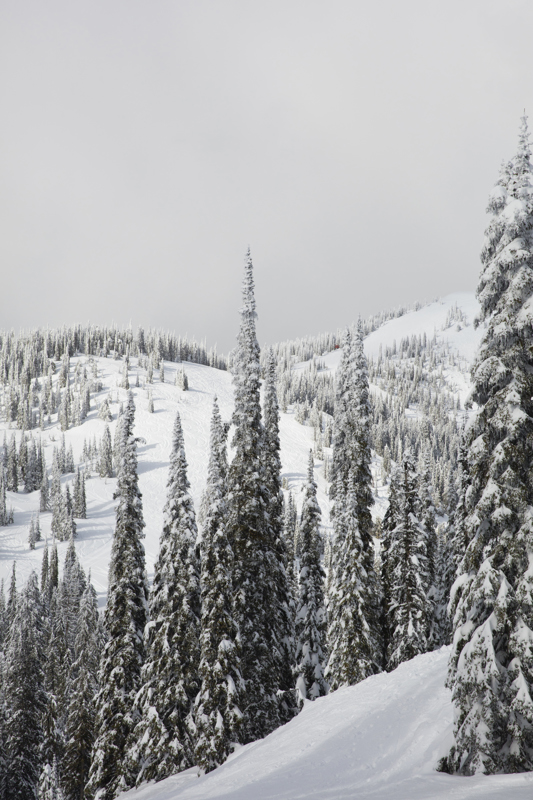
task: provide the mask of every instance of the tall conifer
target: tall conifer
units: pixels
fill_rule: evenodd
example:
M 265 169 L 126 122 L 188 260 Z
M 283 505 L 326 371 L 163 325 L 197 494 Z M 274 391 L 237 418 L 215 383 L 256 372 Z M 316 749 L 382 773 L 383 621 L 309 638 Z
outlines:
M 116 512 L 116 522 L 109 568 L 108 598 L 104 618 L 105 629 L 108 639 L 102 653 L 99 674 L 100 689 L 96 701 L 96 722 L 98 733 L 94 744 L 89 781 L 89 790 L 97 800 L 112 800 L 126 785 L 124 770 L 126 744 L 133 726 L 133 702 L 140 685 L 140 675 L 144 657 L 144 630 L 148 617 L 148 590 L 145 565 L 142 501 L 138 485 L 136 443 L 133 431 L 135 409 L 133 395 L 129 392 L 127 405 L 121 420 L 120 432 L 121 436 L 118 476 L 115 497 L 118 501 Z
M 264 457 L 264 434 L 261 418 L 260 391 L 260 351 L 256 336 L 255 321 L 256 317 L 252 258 L 249 251 L 246 258 L 240 328 L 234 366 L 235 407 L 233 417 L 235 429 L 233 440 L 234 456 L 228 472 L 228 533 L 234 554 L 235 617 L 240 631 L 242 667 L 245 689 L 243 700 L 244 728 L 243 741 L 252 741 L 265 735 L 279 724 L 277 685 L 278 672 L 275 657 L 269 646 L 273 621 L 271 615 L 274 588 L 267 581 L 269 563 L 273 554 L 268 523 L 269 500 L 265 482 Z
M 193 765 L 195 732 L 193 706 L 199 687 L 200 590 L 199 581 L 199 566 L 196 551 L 197 527 L 188 478 L 181 420 L 177 413 L 174 427 L 163 528 L 150 598 L 150 625 L 147 630 L 146 662 L 142 672 L 142 688 L 136 702 L 137 713 L 140 718 L 131 738 L 129 760 L 137 782 L 154 779 L 160 780 Z
M 482 270 L 476 294 L 482 307 L 480 317 L 487 325 L 472 371 L 472 399 L 480 409 L 467 434 L 469 476 L 464 527 L 466 548 L 452 593 L 452 605 L 455 609 L 454 632 L 449 678 L 456 712 L 455 743 L 445 768 L 462 774 L 524 771 L 533 769 L 533 582 L 530 565 L 533 551 L 533 482 L 531 472 L 533 460 L 533 315 L 530 304 L 533 293 L 533 204 L 532 167 L 526 116 L 522 117 L 517 153 L 510 165 L 505 165 L 487 206 L 491 216 L 481 256 Z
M 199 671 L 201 686 L 196 702 L 197 741 L 196 746 L 197 765 L 208 771 L 222 763 L 230 754 L 233 744 L 240 742 L 242 723 L 241 700 L 244 687 L 241 671 L 238 631 L 233 612 L 233 552 L 228 540 L 226 528 L 227 511 L 226 494 L 227 467 L 226 452 L 226 437 L 215 398 L 211 427 L 210 455 L 205 503 L 205 518 L 201 548 L 202 623 L 201 630 L 201 655 Z

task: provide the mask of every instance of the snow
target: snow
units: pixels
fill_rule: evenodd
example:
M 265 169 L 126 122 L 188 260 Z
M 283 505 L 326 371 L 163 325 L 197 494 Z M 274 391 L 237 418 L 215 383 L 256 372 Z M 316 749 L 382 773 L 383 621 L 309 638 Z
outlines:
M 122 795 L 120 800 L 215 800 L 272 800 L 368 798 L 374 800 L 426 800 L 442 798 L 531 798 L 533 790 L 533 774 L 464 778 L 453 777 L 435 772 L 436 763 L 450 748 L 453 715 L 450 694 L 444 686 L 449 651 L 445 648 L 403 664 L 391 674 L 381 674 L 312 702 L 306 701 L 301 715 L 263 740 L 238 749 L 224 766 L 200 778 L 196 769 Z M 193 499 L 197 512 L 206 479 L 212 401 L 217 395 L 223 420 L 229 420 L 234 406 L 231 374 L 196 364 L 165 363 L 165 384 L 157 380 L 150 386 L 156 413 L 149 413 L 147 389 L 134 387 L 137 372 L 143 384 L 146 372 L 132 359 L 129 378 L 136 404 L 135 434 L 139 437 L 139 482 L 143 497 L 147 567 L 151 580 L 162 524 L 172 429 L 177 410 L 181 416 Z M 484 328 L 473 329 L 473 321 L 480 308 L 472 293 L 456 293 L 386 323 L 365 340 L 366 354 L 377 358 L 379 349 L 412 335 L 424 334 L 453 349 L 463 363 L 446 371 L 446 379 L 458 387 L 463 402 L 469 390 L 467 369 L 478 347 Z M 101 479 L 93 472 L 87 483 L 87 520 L 78 520 L 76 547 L 84 568 L 90 571 L 102 608 L 105 603 L 108 565 L 115 520 L 113 495 L 116 479 Z M 30 552 L 27 541 L 31 516 L 39 507 L 39 494 L 8 493 L 8 503 L 14 507 L 15 525 L 0 528 L 0 577 L 8 587 L 13 559 L 17 562 L 18 586 L 22 585 L 32 569 L 40 570 L 44 541 Z M 300 509 L 309 451 L 313 444 L 313 428 L 299 425 L 291 408 L 280 420 L 282 474 Z M 111 392 L 114 433 L 119 402 L 126 402 L 127 392 L 121 388 L 123 361 L 96 359 L 103 388 L 95 400 L 100 404 Z M 94 402 L 87 421 L 65 433 L 67 447 L 72 444 L 76 462 L 80 459 L 84 439 L 101 439 L 105 427 Z M 329 502 L 320 462 L 315 462 L 315 476 L 324 524 L 328 521 Z M 47 463 L 51 467 L 53 445 L 60 445 L 61 433 L 55 424 L 42 433 Z M 376 489 L 376 513 L 383 516 L 389 487 Z M 341 349 L 321 357 L 326 369 L 334 371 L 341 357 Z M 185 367 L 190 390 L 185 392 L 174 385 L 175 373 Z M 466 317 L 466 322 L 445 324 L 456 305 Z M 42 535 L 50 537 L 51 513 L 40 514 Z M 379 477 L 381 460 L 374 456 L 372 467 L 374 475 Z M 68 543 L 59 543 L 60 568 Z M 71 358 L 71 368 L 86 361 L 86 357 Z
M 512 798 L 516 800 L 531 798 L 533 790 L 533 774 L 457 777 L 435 772 L 435 765 L 450 747 L 453 715 L 450 692 L 444 686 L 449 647 L 405 662 L 393 672 L 374 676 L 353 687 L 341 689 L 325 698 L 306 702 L 300 715 L 264 739 L 241 748 L 220 768 L 199 778 L 193 769 L 156 784 L 150 784 L 120 795 L 120 800 L 283 800 L 366 800 L 444 800 L 452 797 L 456 800 Z
M 132 359 L 129 380 L 136 406 L 134 434 L 143 440 L 138 443 L 139 483 L 143 498 L 146 558 L 149 580 L 153 578 L 153 566 L 157 556 L 162 525 L 173 424 L 177 410 L 181 416 L 191 489 L 197 514 L 206 480 L 209 449 L 209 436 L 213 399 L 217 395 L 222 419 L 229 422 L 233 409 L 232 375 L 227 372 L 192 363 L 178 364 L 165 361 L 165 383 L 160 383 L 154 373 L 154 383 L 148 387 L 153 397 L 155 412 L 149 414 L 146 388 L 135 388 L 136 373 L 144 383 L 145 370 L 137 367 L 137 359 Z M 91 578 L 99 597 L 100 608 L 104 607 L 107 588 L 107 572 L 115 521 L 113 494 L 117 479 L 103 479 L 93 472 L 86 485 L 87 503 L 87 520 L 77 520 L 76 548 L 84 569 L 91 570 Z M 39 491 L 27 495 L 21 491 L 17 493 L 7 492 L 7 505 L 14 508 L 15 525 L 0 528 L 0 578 L 8 588 L 13 560 L 17 562 L 17 584 L 21 587 L 33 568 L 40 572 L 45 541 L 38 542 L 34 552 L 29 549 L 28 536 L 31 517 L 39 508 Z M 293 413 L 281 414 L 280 427 L 282 470 L 299 508 L 303 497 L 299 492 L 306 478 L 309 449 L 313 446 L 312 429 L 298 424 Z M 113 437 L 119 405 L 126 402 L 128 392 L 120 387 L 124 361 L 97 358 L 98 374 L 104 388 L 95 398 L 99 405 L 111 392 L 113 420 L 110 426 Z M 66 446 L 72 444 L 76 463 L 81 457 L 84 439 L 100 441 L 106 424 L 98 418 L 96 404 L 93 399 L 91 412 L 84 423 L 65 432 Z M 42 433 L 47 466 L 51 468 L 53 447 L 61 444 L 61 432 L 55 423 Z M 330 511 L 322 470 L 316 469 L 319 501 L 326 521 Z M 39 514 L 42 536 L 51 544 L 51 512 Z M 189 392 L 174 386 L 175 373 L 184 367 L 189 381 Z M 58 542 L 60 570 L 68 545 Z M 88 360 L 81 356 L 71 359 L 71 374 L 79 359 L 84 363 Z M 74 476 L 63 476 L 63 483 L 73 480 Z M 37 439 L 41 431 L 37 430 L 32 433 Z M 0 438 L 5 427 L 4 422 L 0 427 Z M 8 443 L 12 432 L 7 429 Z M 18 431 L 17 446 L 21 439 Z
M 192 493 L 197 512 L 206 480 L 210 422 L 214 395 L 218 397 L 222 418 L 229 421 L 233 407 L 232 377 L 229 373 L 193 363 L 177 364 L 165 362 L 165 383 L 160 383 L 154 372 L 154 384 L 150 385 L 156 413 L 148 413 L 147 389 L 134 387 L 137 372 L 143 385 L 146 371 L 138 368 L 135 357 L 131 362 L 129 378 L 136 404 L 135 434 L 144 440 L 138 447 L 140 489 L 143 495 L 146 559 L 150 580 L 157 554 L 166 493 L 166 485 L 172 429 L 176 411 L 181 415 Z M 470 364 L 482 334 L 482 327 L 475 330 L 472 323 L 480 307 L 472 293 L 456 293 L 386 323 L 365 339 L 366 355 L 377 358 L 380 344 L 384 347 L 413 334 L 437 335 L 439 342 L 448 342 L 461 358 Z M 86 485 L 88 520 L 78 520 L 77 550 L 85 570 L 89 570 L 103 608 L 107 586 L 107 569 L 114 526 L 114 479 L 101 479 L 94 473 Z M 18 583 L 20 587 L 32 569 L 40 570 L 44 542 L 38 542 L 35 551 L 30 551 L 27 541 L 31 515 L 39 508 L 39 494 L 8 493 L 8 502 L 15 510 L 15 525 L 0 529 L 0 576 L 7 588 L 13 560 L 17 562 Z M 280 419 L 282 474 L 300 509 L 309 450 L 313 445 L 312 428 L 300 425 L 290 408 Z M 120 388 L 124 361 L 97 358 L 98 375 L 104 387 L 96 399 L 99 404 L 111 392 L 113 420 L 110 426 L 113 436 L 119 404 L 126 401 L 127 391 Z M 96 403 L 83 425 L 68 430 L 65 435 L 67 447 L 72 443 L 76 461 L 80 459 L 84 438 L 101 440 L 105 423 L 97 417 Z M 320 461 L 315 461 L 315 475 L 324 525 L 328 527 L 329 501 Z M 51 466 L 53 445 L 59 446 L 62 434 L 56 424 L 42 433 L 47 465 Z M 469 391 L 469 382 L 464 370 L 449 368 L 446 379 L 458 387 L 463 403 Z M 375 491 L 374 516 L 383 516 L 388 498 L 388 486 L 380 486 Z M 445 327 L 448 315 L 456 305 L 466 317 L 466 325 Z M 337 350 L 321 358 L 326 369 L 335 371 L 343 350 Z M 175 376 L 183 367 L 189 379 L 189 391 L 184 392 L 173 384 Z M 43 538 L 50 535 L 51 513 L 40 515 Z M 373 456 L 372 470 L 378 484 L 381 473 L 381 458 Z M 60 566 L 68 543 L 58 543 Z M 84 356 L 71 359 L 71 374 L 78 360 L 86 363 Z M 309 368 L 308 362 L 295 368 Z M 0 437 L 6 425 L 0 424 Z M 7 430 L 8 441 L 12 431 Z M 72 475 L 62 481 L 72 480 Z

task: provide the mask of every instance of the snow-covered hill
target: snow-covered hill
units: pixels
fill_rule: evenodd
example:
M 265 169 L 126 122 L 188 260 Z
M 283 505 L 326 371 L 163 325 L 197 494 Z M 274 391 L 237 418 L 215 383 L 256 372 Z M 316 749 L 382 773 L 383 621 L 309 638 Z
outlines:
M 350 800 L 502 800 L 529 800 L 533 793 L 533 774 L 460 778 L 435 772 L 435 765 L 449 747 L 452 727 L 452 709 L 450 693 L 444 686 L 449 648 L 416 657 L 393 672 L 376 675 L 353 687 L 342 689 L 313 703 L 308 702 L 299 716 L 264 739 L 241 748 L 223 765 L 211 773 L 200 777 L 195 769 L 121 795 L 120 800 Z
M 172 427 L 177 410 L 181 416 L 192 491 L 197 510 L 205 486 L 209 445 L 209 430 L 213 400 L 217 395 L 223 419 L 230 420 L 233 404 L 232 376 L 227 372 L 192 363 L 185 364 L 190 390 L 185 392 L 174 385 L 175 371 L 183 366 L 165 362 L 165 383 L 156 380 L 150 387 L 156 412 L 149 414 L 147 390 L 135 387 L 137 373 L 144 382 L 145 370 L 136 367 L 136 359 L 132 359 L 129 378 L 136 404 L 135 435 L 144 439 L 138 446 L 140 488 L 142 493 L 146 532 L 145 545 L 148 571 L 150 580 L 157 553 L 165 500 Z M 77 520 L 76 548 L 85 570 L 91 570 L 92 581 L 100 597 L 101 605 L 105 603 L 108 565 L 115 520 L 113 494 L 117 479 L 101 479 L 93 469 L 87 484 L 87 520 Z M 14 509 L 15 524 L 0 529 L 0 576 L 7 588 L 13 560 L 17 561 L 17 581 L 21 586 L 32 569 L 39 571 L 45 544 L 44 538 L 32 552 L 27 544 L 31 515 L 39 510 L 39 491 L 29 494 L 8 492 L 8 502 Z M 288 487 L 297 492 L 306 472 L 309 449 L 312 445 L 312 430 L 297 423 L 291 412 L 281 419 L 282 466 Z M 123 362 L 97 358 L 98 376 L 104 386 L 96 399 L 101 402 L 110 392 L 113 400 L 111 407 L 114 419 L 110 426 L 113 434 L 120 402 L 125 402 L 128 393 L 121 386 Z M 65 434 L 67 448 L 72 444 L 76 463 L 81 457 L 84 440 L 101 439 L 106 424 L 98 418 L 96 406 L 81 426 L 70 428 Z M 42 435 L 47 464 L 51 466 L 53 447 L 60 445 L 61 433 L 57 425 L 45 429 Z M 328 509 L 325 480 L 318 472 L 319 500 L 326 516 Z M 51 515 L 49 511 L 40 515 L 42 533 L 51 543 Z M 67 546 L 67 542 L 58 544 L 60 566 Z M 84 356 L 70 359 L 73 370 L 78 360 L 85 362 Z M 64 483 L 74 477 L 68 475 L 63 478 Z
M 195 769 L 124 796 L 123 800 L 171 800 L 175 798 L 282 799 L 301 798 L 367 798 L 403 800 L 453 797 L 473 798 L 530 797 L 533 790 L 533 775 L 462 779 L 435 773 L 434 766 L 449 746 L 452 718 L 450 696 L 444 685 L 447 656 L 446 649 L 414 659 L 391 674 L 382 674 L 308 705 L 298 717 L 263 740 L 239 749 L 224 766 L 199 779 Z M 190 387 L 185 393 L 174 384 L 175 373 L 183 365 L 165 362 L 165 383 L 156 378 L 150 387 L 156 412 L 149 414 L 145 370 L 132 358 L 128 377 L 135 398 L 140 480 L 146 525 L 145 547 L 150 580 L 157 553 L 164 506 L 172 426 L 177 410 L 181 415 L 193 497 L 198 511 L 206 477 L 212 399 L 217 396 L 224 421 L 231 418 L 233 402 L 232 379 L 230 373 L 193 363 L 184 364 Z M 380 352 L 407 337 L 426 334 L 452 350 L 458 358 L 441 372 L 447 383 L 465 399 L 469 389 L 468 369 L 483 331 L 472 324 L 479 307 L 472 294 L 456 294 L 389 321 L 365 339 L 367 356 L 377 359 Z M 113 495 L 116 479 L 102 479 L 87 463 L 87 520 L 78 520 L 77 551 L 99 594 L 101 607 L 105 603 L 108 564 L 115 521 Z M 39 491 L 29 494 L 8 492 L 8 503 L 14 508 L 15 524 L 0 529 L 0 577 L 6 586 L 15 559 L 19 587 L 33 569 L 40 570 L 44 540 L 32 552 L 27 544 L 31 515 L 39 508 Z M 72 444 L 76 463 L 81 459 L 84 441 L 101 440 L 105 424 L 98 416 L 98 404 L 110 395 L 113 433 L 120 403 L 126 401 L 126 390 L 121 388 L 124 361 L 96 357 L 98 378 L 102 385 L 87 420 L 65 433 L 67 447 Z M 313 428 L 299 424 L 291 407 L 281 417 L 282 472 L 285 487 L 292 490 L 299 507 L 309 448 L 313 446 Z M 56 423 L 32 434 L 41 437 L 49 468 L 54 446 L 60 445 L 61 433 Z M 328 524 L 329 503 L 321 463 L 317 461 L 316 476 L 324 523 Z M 338 350 L 321 357 L 325 370 L 334 372 L 342 353 Z M 377 510 L 382 515 L 388 490 L 376 480 Z M 50 542 L 51 513 L 40 514 L 41 530 Z M 88 360 L 84 355 L 71 358 L 71 370 Z M 67 543 L 59 543 L 59 558 L 61 567 Z M 373 470 L 379 477 L 381 459 L 374 457 Z
M 146 553 L 149 578 L 157 555 L 165 495 L 172 426 L 177 410 L 181 414 L 193 496 L 198 510 L 206 478 L 210 421 L 213 397 L 217 395 L 223 419 L 229 420 L 232 412 L 233 396 L 231 375 L 227 372 L 192 363 L 185 364 L 190 390 L 186 393 L 174 385 L 175 372 L 183 366 L 165 362 L 165 383 L 156 379 L 151 387 L 156 413 L 148 413 L 147 389 L 134 387 L 138 376 L 142 388 L 146 376 L 145 370 L 138 367 L 136 358 L 132 360 L 129 378 L 136 404 L 136 434 L 145 441 L 139 445 L 139 472 L 146 525 Z M 437 335 L 439 342 L 448 342 L 460 358 L 456 367 L 447 369 L 446 378 L 450 383 L 460 387 L 463 402 L 468 392 L 468 375 L 465 369 L 475 353 L 482 331 L 471 324 L 479 308 L 473 294 L 457 293 L 387 322 L 364 340 L 367 356 L 376 358 L 380 349 L 413 334 Z M 94 469 L 87 483 L 88 516 L 86 520 L 78 520 L 77 549 L 84 569 L 89 570 L 103 606 L 107 584 L 107 570 L 114 524 L 114 479 L 100 479 Z M 39 494 L 8 493 L 8 501 L 15 511 L 15 525 L 0 529 L 0 577 L 7 587 L 12 564 L 16 560 L 19 586 L 33 569 L 40 569 L 44 540 L 32 552 L 28 546 L 28 532 L 32 513 L 39 509 Z M 281 417 L 282 470 L 286 488 L 292 490 L 299 506 L 299 490 L 305 476 L 309 448 L 313 446 L 312 429 L 299 424 L 290 408 Z M 110 393 L 114 420 L 110 426 L 113 433 L 119 406 L 126 398 L 126 391 L 121 388 L 123 361 L 97 358 L 98 376 L 103 388 L 96 398 L 98 404 Z M 97 417 L 97 408 L 93 403 L 93 409 L 83 425 L 69 429 L 65 435 L 67 447 L 72 444 L 76 461 L 80 460 L 84 440 L 101 439 L 105 423 Z M 51 465 L 53 447 L 60 445 L 61 433 L 57 425 L 51 425 L 42 435 L 47 464 Z M 324 524 L 328 523 L 329 502 L 322 470 L 317 467 L 318 497 L 322 509 Z M 322 358 L 326 370 L 335 371 L 342 351 L 337 350 Z M 383 514 L 387 495 L 387 486 L 376 491 L 376 513 Z M 50 537 L 51 513 L 39 516 L 43 535 Z M 85 363 L 86 357 L 71 358 L 71 372 L 79 361 Z M 66 543 L 59 543 L 59 557 L 61 566 Z M 461 320 L 446 324 L 459 308 Z M 379 458 L 372 464 L 376 475 L 380 473 Z M 0 437 L 7 426 L 2 422 L 0 429 Z

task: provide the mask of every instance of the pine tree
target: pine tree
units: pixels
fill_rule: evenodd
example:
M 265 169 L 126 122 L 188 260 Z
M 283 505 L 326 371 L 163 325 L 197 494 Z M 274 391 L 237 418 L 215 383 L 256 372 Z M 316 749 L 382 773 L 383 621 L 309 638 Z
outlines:
M 454 634 L 449 675 L 455 709 L 455 744 L 444 768 L 462 774 L 527 771 L 533 769 L 533 586 L 529 564 L 533 545 L 531 520 L 533 515 L 533 482 L 530 475 L 533 458 L 533 317 L 529 306 L 533 288 L 533 205 L 532 168 L 526 116 L 522 117 L 517 153 L 510 165 L 505 165 L 487 208 L 492 215 L 481 256 L 482 268 L 477 294 L 481 307 L 480 317 L 487 325 L 472 371 L 472 398 L 480 410 L 466 434 L 468 450 L 468 486 L 464 527 L 466 548 L 452 594 L 460 590 L 459 600 L 452 598 Z
M 431 650 L 441 646 L 444 642 L 443 631 L 438 613 L 440 588 L 440 574 L 438 570 L 438 563 L 439 549 L 436 525 L 436 513 L 432 497 L 430 464 L 428 451 L 420 458 L 420 469 L 418 477 L 418 503 L 417 514 L 426 536 L 425 549 L 426 557 L 424 562 L 420 564 L 419 570 L 428 602 L 428 628 L 427 635 L 428 649 Z
M 73 512 L 74 517 L 81 519 L 86 519 L 86 501 L 85 478 L 85 473 L 80 471 L 79 466 L 76 471 L 76 475 L 74 491 Z
M 233 553 L 228 540 L 226 529 L 227 508 L 226 497 L 227 464 L 226 457 L 226 436 L 215 397 L 211 427 L 208 479 L 205 501 L 205 516 L 201 552 L 202 619 L 201 624 L 201 654 L 199 670 L 201 685 L 196 702 L 196 721 L 197 727 L 196 760 L 200 767 L 209 771 L 224 762 L 231 751 L 233 744 L 240 741 L 242 724 L 241 699 L 244 687 L 241 671 L 238 631 L 233 614 Z
M 50 506 L 49 493 L 49 483 L 46 468 L 44 468 L 42 478 L 40 490 L 40 502 L 39 509 L 41 512 L 45 512 L 49 510 Z
M 324 600 L 324 584 L 325 574 L 321 564 L 320 549 L 320 527 L 321 514 L 316 495 L 317 489 L 314 477 L 314 464 L 312 451 L 310 451 L 307 480 L 300 524 L 301 540 L 301 550 L 299 592 L 295 624 L 296 628 L 296 687 L 300 704 L 306 699 L 313 700 L 328 693 L 328 686 L 324 676 L 324 671 L 326 656 L 326 616 Z
M 234 364 L 234 382 L 235 407 L 232 421 L 235 427 L 233 440 L 234 456 L 228 472 L 228 536 L 234 554 L 235 618 L 240 632 L 242 673 L 245 683 L 242 711 L 244 715 L 243 741 L 248 742 L 263 737 L 278 725 L 277 678 L 273 654 L 269 649 L 271 628 L 273 623 L 270 606 L 272 589 L 266 582 L 271 551 L 267 514 L 268 497 L 265 485 L 263 452 L 264 434 L 261 419 L 260 390 L 260 353 L 255 330 L 255 303 L 252 259 L 248 250 L 246 260 L 240 328 Z
M 198 670 L 199 658 L 200 609 L 199 567 L 196 552 L 197 529 L 187 472 L 187 467 L 180 417 L 177 413 L 174 428 L 163 528 L 150 599 L 150 625 L 147 631 L 146 651 L 147 655 L 142 674 L 142 688 L 137 699 L 137 712 L 140 718 L 132 736 L 129 760 L 137 777 L 137 783 L 152 779 L 161 780 L 194 764 L 194 729 L 193 706 L 199 687 Z
M 144 525 L 141 495 L 138 486 L 136 442 L 133 431 L 135 409 L 133 395 L 129 392 L 127 406 L 121 420 L 120 462 L 115 497 L 118 501 L 115 527 L 109 571 L 109 587 L 104 622 L 108 640 L 102 652 L 99 674 L 100 689 L 96 701 L 96 725 L 98 733 L 94 745 L 88 788 L 98 800 L 111 800 L 127 785 L 123 774 L 126 744 L 132 729 L 132 711 L 134 699 L 140 686 L 140 673 L 144 658 L 143 632 L 147 621 L 148 590 L 146 577 L 144 548 L 142 542 Z

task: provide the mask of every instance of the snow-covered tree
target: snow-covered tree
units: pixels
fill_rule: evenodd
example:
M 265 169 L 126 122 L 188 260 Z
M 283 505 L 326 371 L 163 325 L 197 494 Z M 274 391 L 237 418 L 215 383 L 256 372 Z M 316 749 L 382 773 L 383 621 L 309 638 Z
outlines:
M 108 425 L 106 424 L 100 445 L 98 470 L 101 477 L 113 477 L 113 453 L 110 430 Z
M 65 746 L 61 764 L 61 786 L 65 800 L 82 800 L 88 778 L 95 735 L 95 700 L 98 687 L 98 666 L 100 650 L 104 642 L 98 614 L 96 592 L 91 584 L 90 575 L 79 603 L 79 609 L 76 622 L 76 637 L 74 643 L 74 657 L 69 682 L 69 701 L 66 715 L 65 736 Z
M 136 702 L 136 711 L 140 718 L 131 737 L 128 761 L 138 783 L 153 779 L 160 780 L 193 765 L 195 731 L 193 705 L 199 689 L 200 611 L 199 565 L 196 550 L 197 527 L 188 478 L 181 420 L 177 413 L 174 427 L 163 528 L 150 599 L 150 623 L 146 632 L 146 661 L 142 673 L 142 687 Z
M 314 477 L 314 464 L 312 451 L 310 451 L 307 479 L 304 489 L 305 493 L 300 522 L 301 550 L 300 562 L 299 591 L 295 623 L 296 633 L 296 687 L 299 702 L 308 699 L 313 700 L 320 696 L 327 694 L 328 686 L 324 676 L 326 657 L 326 616 L 324 598 L 324 589 L 325 573 L 321 564 L 320 531 L 321 512 L 317 499 L 317 489 Z
M 264 386 L 264 403 L 263 408 L 264 430 L 264 453 L 265 485 L 267 492 L 267 524 L 268 538 L 266 556 L 266 582 L 274 591 L 270 602 L 271 606 L 272 622 L 269 648 L 274 657 L 274 668 L 276 672 L 277 693 L 280 703 L 279 709 L 280 721 L 288 721 L 295 713 L 293 670 L 295 654 L 294 622 L 295 604 L 288 569 L 289 557 L 283 530 L 284 518 L 284 506 L 281 485 L 281 471 L 279 425 L 279 411 L 276 388 L 276 364 L 272 350 L 269 351 Z M 292 562 L 292 548 L 289 554 Z
M 10 800 L 32 800 L 36 797 L 41 769 L 41 748 L 43 736 L 42 718 L 46 700 L 43 671 L 42 612 L 36 573 L 31 573 L 21 597 L 9 634 L 9 639 L 3 668 L 5 700 L 8 711 L 5 723 L 5 745 L 7 769 L 6 780 L 6 797 Z
M 417 516 L 419 505 L 418 477 L 414 467 L 411 453 L 407 450 L 404 454 L 397 488 L 398 494 L 396 500 L 398 508 L 395 527 L 390 534 L 387 563 L 390 586 L 390 596 L 386 612 L 389 637 L 387 660 L 387 667 L 390 671 L 403 662 L 430 649 L 428 641 L 432 611 L 432 605 L 428 597 L 427 532 Z
M 334 543 L 332 557 L 332 574 L 328 603 L 329 626 L 328 635 L 329 659 L 325 675 L 332 689 L 356 683 L 380 670 L 382 661 L 380 624 L 379 587 L 374 565 L 373 529 L 370 508 L 373 502 L 372 489 L 370 438 L 370 410 L 368 392 L 368 375 L 363 346 L 363 331 L 360 321 L 355 336 L 345 335 L 342 359 L 338 371 L 334 415 L 334 431 L 331 493 L 334 499 Z
M 525 115 L 521 122 L 517 153 L 510 164 L 505 165 L 489 201 L 488 212 L 492 214 L 481 255 L 482 267 L 477 294 L 486 328 L 472 371 L 472 399 L 480 410 L 467 432 L 469 474 L 464 525 L 466 548 L 452 593 L 454 634 L 449 677 L 455 708 L 455 744 L 444 768 L 461 774 L 528 771 L 533 769 L 533 580 L 530 566 L 533 549 L 533 358 L 531 344 L 533 337 L 533 203 L 532 170 L 528 129 Z
M 126 785 L 124 773 L 126 746 L 133 724 L 132 712 L 134 699 L 140 687 L 141 670 L 144 660 L 144 630 L 148 617 L 148 590 L 145 565 L 142 500 L 138 485 L 136 442 L 133 431 L 135 409 L 133 395 L 129 392 L 127 405 L 121 420 L 120 459 L 115 497 L 118 501 L 116 512 L 116 522 L 109 568 L 109 588 L 104 623 L 108 639 L 102 653 L 99 672 L 100 689 L 96 701 L 96 719 L 97 735 L 94 743 L 89 782 L 89 790 L 97 800 L 112 800 Z
M 233 553 L 227 537 L 226 524 L 227 513 L 226 492 L 227 465 L 226 454 L 226 435 L 215 398 L 211 425 L 210 450 L 201 554 L 202 617 L 201 624 L 201 653 L 199 671 L 201 686 L 196 701 L 196 721 L 197 727 L 196 762 L 207 772 L 224 762 L 235 744 L 241 740 L 242 716 L 240 705 L 244 686 L 241 671 L 238 631 L 233 612 Z
M 242 672 L 245 683 L 242 709 L 244 716 L 243 741 L 252 741 L 262 737 L 279 725 L 277 694 L 277 674 L 274 655 L 269 647 L 272 627 L 272 586 L 267 585 L 268 566 L 272 553 L 267 514 L 269 500 L 265 484 L 264 455 L 264 434 L 261 418 L 260 391 L 260 353 L 255 326 L 256 317 L 252 260 L 249 251 L 246 258 L 240 328 L 234 363 L 234 383 L 235 405 L 233 420 L 235 431 L 233 439 L 234 456 L 228 472 L 228 536 L 234 555 L 235 618 L 240 631 Z

